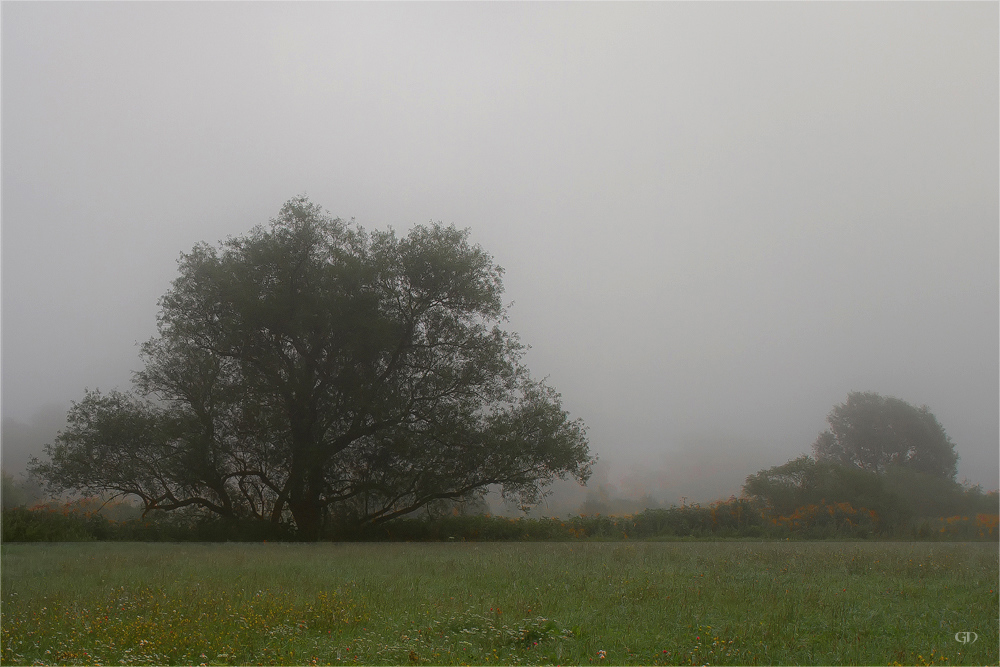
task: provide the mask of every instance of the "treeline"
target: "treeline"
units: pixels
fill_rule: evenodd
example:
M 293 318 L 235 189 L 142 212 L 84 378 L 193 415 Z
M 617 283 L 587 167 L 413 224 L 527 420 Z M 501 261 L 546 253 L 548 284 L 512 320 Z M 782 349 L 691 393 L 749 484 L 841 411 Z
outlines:
M 589 495 L 576 516 L 563 519 L 491 516 L 481 498 L 475 495 L 456 501 L 438 499 L 382 524 L 363 513 L 339 513 L 329 507 L 305 529 L 287 516 L 275 522 L 182 507 L 167 512 L 148 502 L 144 512 L 134 504 L 87 499 L 61 505 L 53 502 L 32 506 L 26 501 L 41 494 L 41 485 L 33 477 L 18 481 L 3 475 L 3 541 L 125 540 L 130 541 L 270 541 L 304 540 L 411 541 L 460 540 L 471 541 L 669 539 L 674 538 L 849 539 L 906 539 L 997 540 L 1000 494 L 955 482 L 957 454 L 945 431 L 926 407 L 917 408 L 901 400 L 868 392 L 853 392 L 827 416 L 830 429 L 820 434 L 813 447 L 815 457 L 803 456 L 747 477 L 742 497 L 709 504 L 639 510 L 611 496 L 602 485 Z
M 549 541 L 705 538 L 802 539 L 997 540 L 1000 509 L 996 492 L 973 498 L 975 512 L 900 522 L 873 509 L 848 503 L 822 500 L 778 512 L 751 498 L 732 498 L 705 506 L 696 504 L 665 509 L 650 509 L 628 516 L 577 516 L 569 518 L 513 518 L 491 515 L 452 515 L 402 518 L 381 525 L 329 530 L 323 537 L 328 540 L 359 541 Z M 90 504 L 71 503 L 30 508 L 20 507 L 3 510 L 3 541 L 297 541 L 296 532 L 287 526 L 256 521 L 240 522 L 211 517 L 162 513 L 140 518 L 121 520 L 108 519 Z
M 889 466 L 882 473 L 805 456 L 760 472 L 747 478 L 743 493 L 766 506 L 772 517 L 791 516 L 804 507 L 845 503 L 875 511 L 880 525 L 891 531 L 918 523 L 922 520 L 939 517 L 969 516 L 1000 513 L 997 490 L 986 494 L 979 486 L 965 486 L 951 479 L 921 472 L 907 466 Z

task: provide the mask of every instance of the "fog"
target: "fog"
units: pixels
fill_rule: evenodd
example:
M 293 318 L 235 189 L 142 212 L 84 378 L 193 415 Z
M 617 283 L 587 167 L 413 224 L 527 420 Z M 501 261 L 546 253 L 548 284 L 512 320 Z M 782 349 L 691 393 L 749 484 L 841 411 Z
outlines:
M 583 418 L 607 479 L 622 493 L 651 493 L 662 502 L 705 501 L 738 493 L 746 475 L 808 452 L 831 408 L 853 391 L 874 391 L 930 407 L 957 446 L 960 478 L 994 489 L 1000 484 L 1000 219 L 998 6 L 994 3 L 442 3 L 2 3 L 2 398 L 4 467 L 16 469 L 60 427 L 57 418 L 86 388 L 126 388 L 139 365 L 137 345 L 154 334 L 158 300 L 176 274 L 176 258 L 201 240 L 214 243 L 265 222 L 298 193 L 365 228 L 406 228 L 433 220 L 465 227 L 504 269 L 511 328 L 532 346 L 526 364 L 560 391 L 572 416 Z

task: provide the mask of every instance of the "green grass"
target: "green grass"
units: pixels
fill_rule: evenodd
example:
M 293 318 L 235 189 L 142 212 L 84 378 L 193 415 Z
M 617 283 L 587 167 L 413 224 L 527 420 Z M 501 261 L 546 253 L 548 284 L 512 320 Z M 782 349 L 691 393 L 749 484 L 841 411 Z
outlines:
M 6 544 L 2 546 L 2 664 L 545 664 L 998 664 L 998 549 L 996 543 L 586 542 L 582 543 L 324 544 L 144 544 L 140 543 Z M 978 641 L 963 646 L 953 638 L 957 631 L 978 632 Z

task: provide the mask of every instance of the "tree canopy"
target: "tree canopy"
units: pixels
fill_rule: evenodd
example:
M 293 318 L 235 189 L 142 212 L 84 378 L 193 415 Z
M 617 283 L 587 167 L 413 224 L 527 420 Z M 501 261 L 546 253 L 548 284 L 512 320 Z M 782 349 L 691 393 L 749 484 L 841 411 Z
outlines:
M 902 466 L 918 472 L 951 480 L 956 476 L 958 456 L 949 437 L 927 406 L 916 407 L 897 398 L 885 397 L 873 392 L 851 392 L 845 402 L 834 407 L 827 417 L 830 429 L 821 433 L 812 447 L 817 461 L 828 461 L 853 466 L 883 475 L 891 466 Z
M 828 461 L 817 461 L 806 454 L 782 465 L 763 470 L 747 477 L 744 489 L 746 495 L 760 499 L 773 511 L 780 515 L 789 515 L 797 508 L 809 504 L 849 502 L 859 507 L 876 508 L 884 511 L 887 504 L 887 486 L 879 476 L 872 472 Z
M 138 497 L 146 510 L 192 507 L 227 517 L 294 524 L 302 539 L 314 539 L 330 527 L 384 521 L 413 511 L 434 500 L 479 497 L 492 485 L 523 504 L 535 503 L 554 478 L 588 479 L 591 463 L 583 422 L 570 419 L 554 389 L 530 378 L 517 335 L 503 330 L 502 270 L 481 247 L 469 243 L 468 232 L 439 224 L 415 227 L 402 239 L 391 230 L 367 232 L 352 223 L 333 218 L 302 196 L 286 203 L 272 223 L 213 247 L 202 243 L 179 259 L 179 276 L 161 300 L 157 335 L 142 346 L 144 368 L 136 374 L 132 392 L 88 392 L 70 410 L 67 427 L 47 450 L 52 460 L 33 467 L 56 488 L 129 494 Z
M 887 530 L 904 525 L 912 519 L 996 512 L 996 493 L 984 494 L 980 487 L 963 485 L 952 479 L 928 474 L 906 466 L 891 466 L 884 474 L 828 460 L 818 461 L 806 455 L 748 476 L 744 488 L 745 495 L 759 500 L 775 515 L 790 515 L 797 509 L 805 506 L 846 502 L 857 508 L 875 510 L 881 525 Z
M 962 486 L 954 480 L 958 455 L 943 428 L 926 406 L 917 408 L 899 399 L 868 392 L 852 392 L 844 403 L 835 406 L 827 417 L 830 429 L 820 434 L 813 447 L 815 457 L 803 456 L 747 477 L 743 493 L 763 502 L 770 510 L 780 515 L 786 515 L 803 506 L 844 502 L 876 511 L 884 525 L 900 525 L 916 517 L 928 517 L 989 510 L 992 506 L 979 488 Z

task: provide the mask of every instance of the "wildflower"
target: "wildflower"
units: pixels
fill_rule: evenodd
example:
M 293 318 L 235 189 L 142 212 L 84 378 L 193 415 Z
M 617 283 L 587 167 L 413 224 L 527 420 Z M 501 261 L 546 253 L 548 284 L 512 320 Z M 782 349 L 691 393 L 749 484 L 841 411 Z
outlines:
M 606 651 L 604 650 L 599 650 L 598 653 L 598 658 L 601 659 L 605 659 L 606 657 Z

